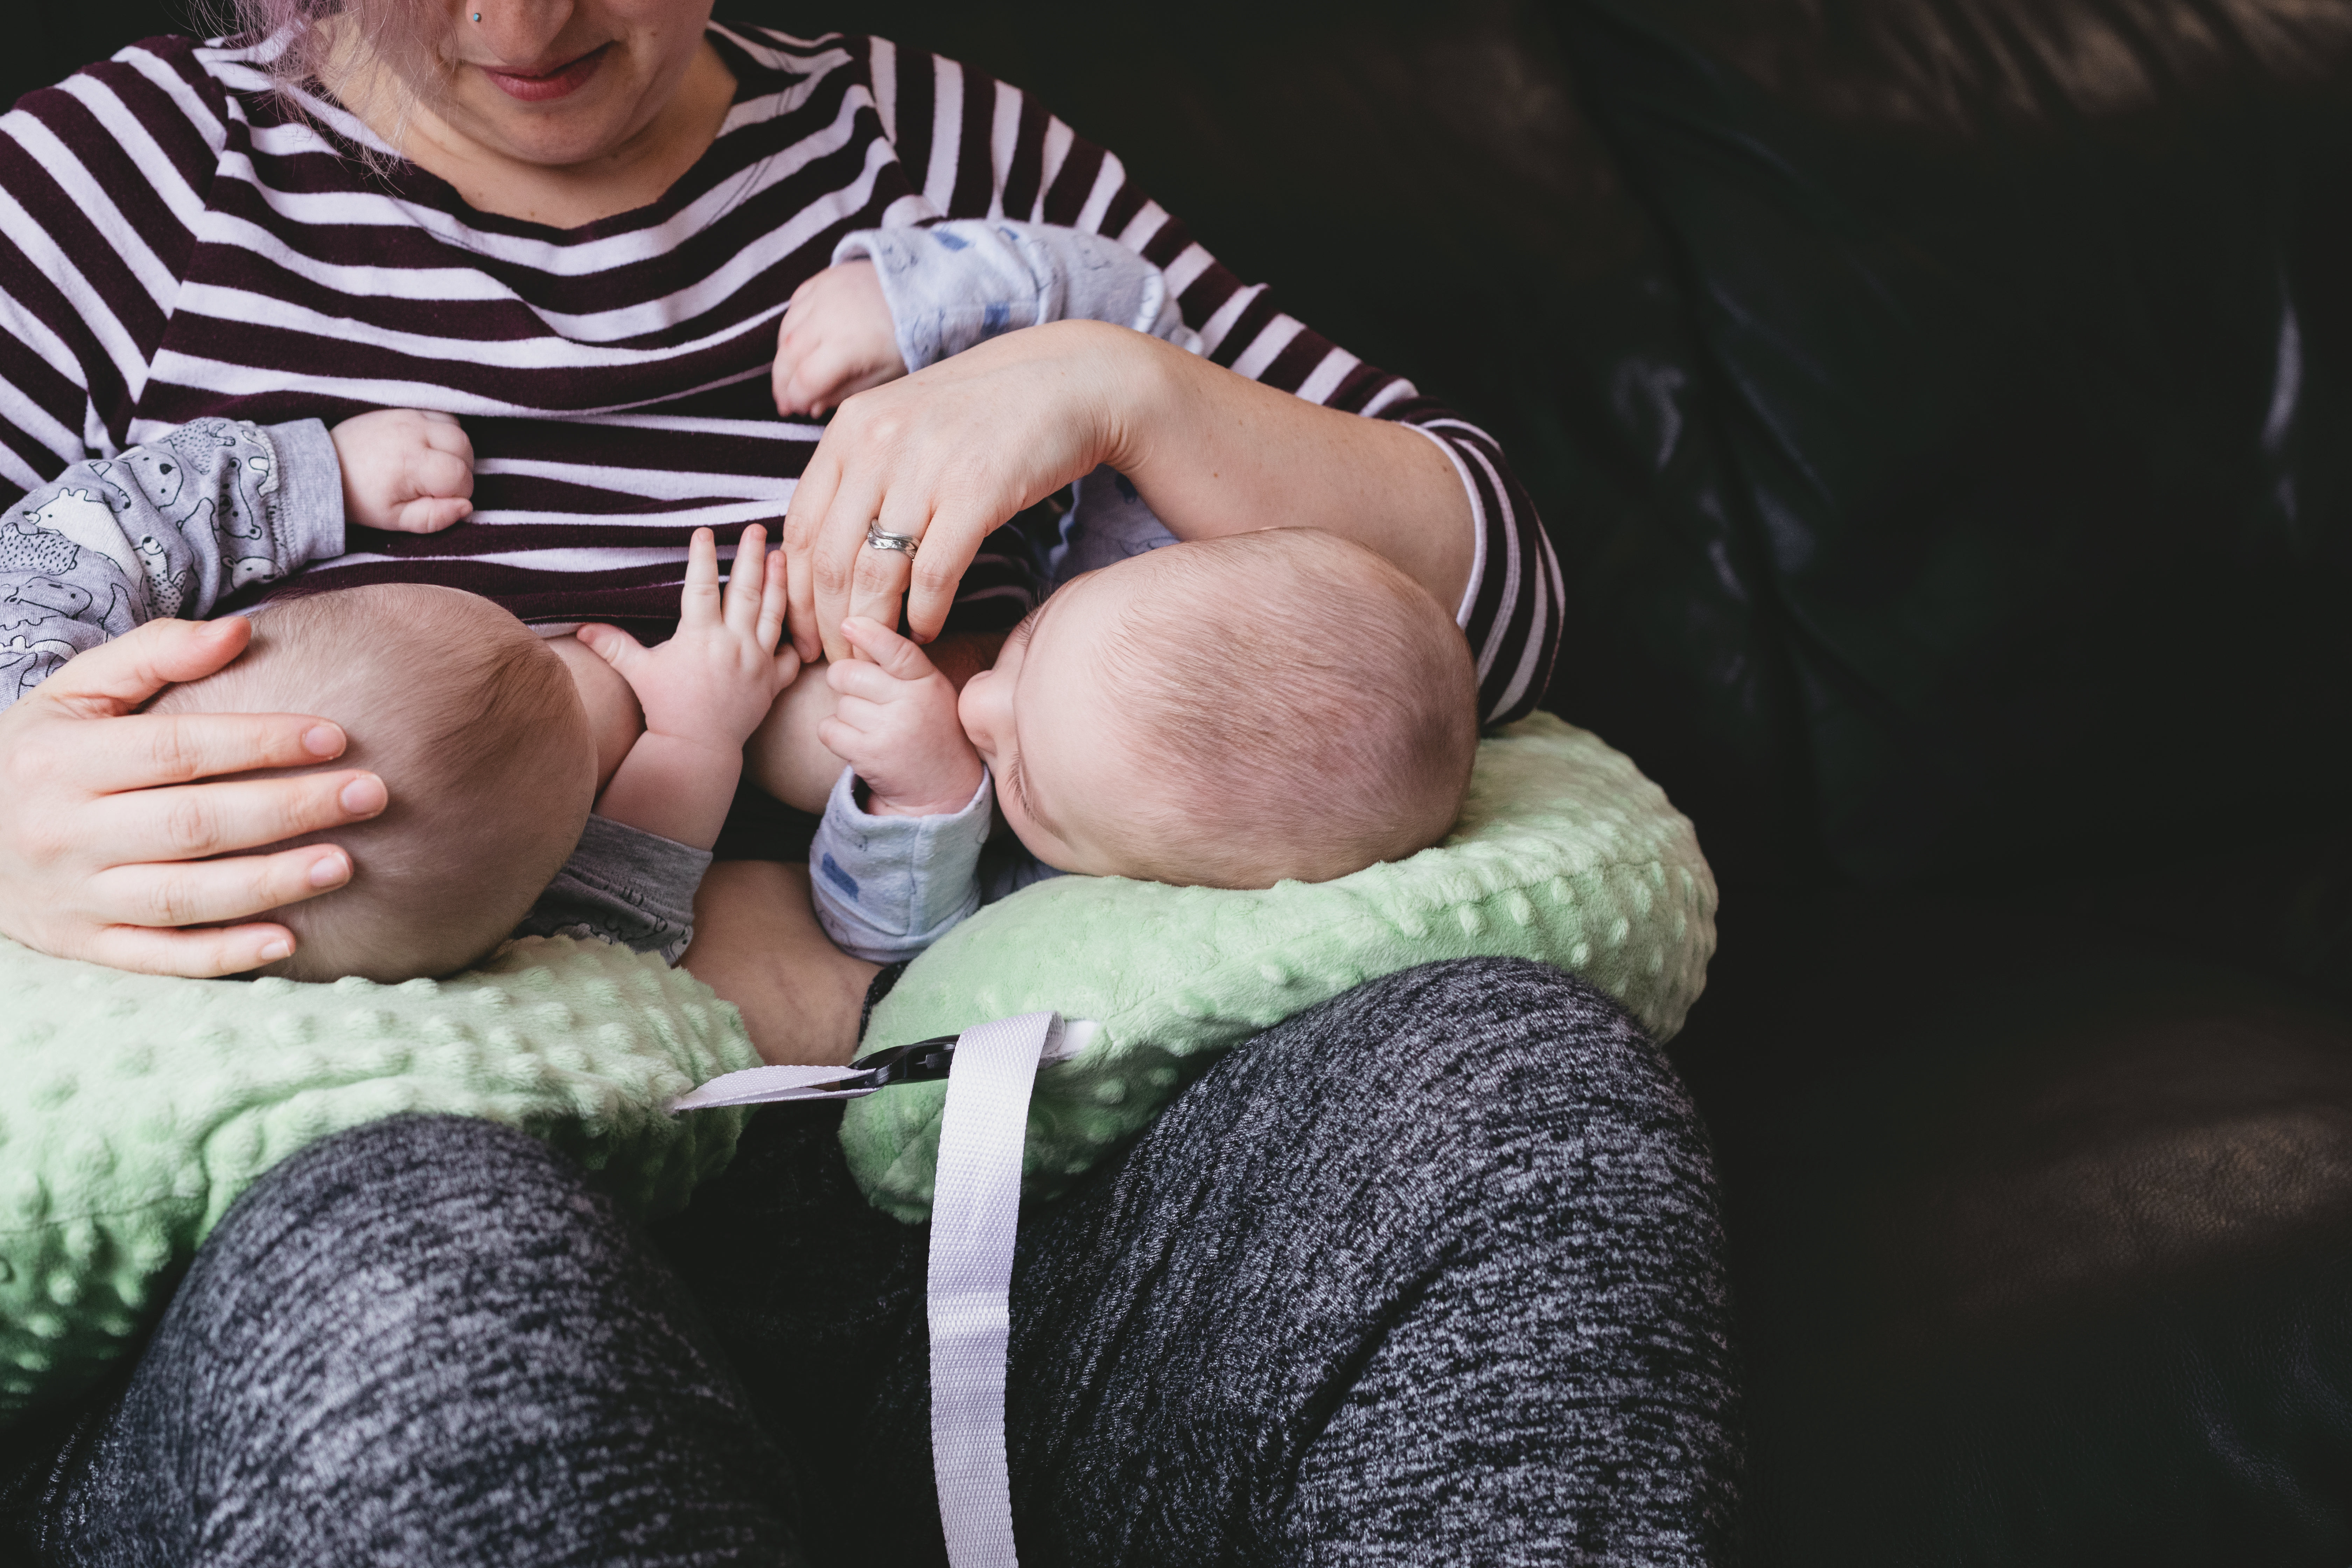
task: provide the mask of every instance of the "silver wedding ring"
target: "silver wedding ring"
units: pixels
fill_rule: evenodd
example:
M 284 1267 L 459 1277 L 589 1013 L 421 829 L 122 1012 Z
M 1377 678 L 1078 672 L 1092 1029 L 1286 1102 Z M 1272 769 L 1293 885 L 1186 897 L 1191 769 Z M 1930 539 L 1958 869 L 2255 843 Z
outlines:
M 869 522 L 866 543 L 871 549 L 901 552 L 911 559 L 917 554 L 920 537 L 889 533 L 879 530 L 878 521 Z

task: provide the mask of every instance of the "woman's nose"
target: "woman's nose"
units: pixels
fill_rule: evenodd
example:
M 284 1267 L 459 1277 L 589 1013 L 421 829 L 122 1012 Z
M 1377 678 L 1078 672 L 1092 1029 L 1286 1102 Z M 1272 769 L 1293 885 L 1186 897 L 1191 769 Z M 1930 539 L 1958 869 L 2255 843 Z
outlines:
M 489 64 L 521 74 L 540 74 L 566 63 L 557 44 L 581 7 L 572 0 L 459 0 L 460 28 L 473 36 L 477 58 L 487 47 Z M 462 36 L 457 41 L 462 50 L 467 40 Z

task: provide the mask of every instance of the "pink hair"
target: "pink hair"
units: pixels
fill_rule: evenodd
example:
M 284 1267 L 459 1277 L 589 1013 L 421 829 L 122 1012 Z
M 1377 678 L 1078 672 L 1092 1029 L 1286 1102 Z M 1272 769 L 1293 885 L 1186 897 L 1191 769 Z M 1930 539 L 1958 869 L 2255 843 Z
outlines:
M 282 93 L 314 89 L 323 77 L 330 39 L 321 23 L 332 17 L 344 16 L 356 26 L 359 52 L 389 67 L 413 98 L 429 96 L 441 75 L 440 47 L 447 27 L 446 0 L 208 0 L 206 22 L 229 35 L 256 40 L 285 37 L 285 48 L 260 64 Z

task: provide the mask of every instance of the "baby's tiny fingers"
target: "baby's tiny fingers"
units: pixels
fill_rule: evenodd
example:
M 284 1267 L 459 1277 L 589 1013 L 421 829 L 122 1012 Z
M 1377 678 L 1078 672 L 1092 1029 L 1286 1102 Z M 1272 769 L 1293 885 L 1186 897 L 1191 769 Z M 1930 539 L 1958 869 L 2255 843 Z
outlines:
M 801 357 L 794 364 L 787 386 L 787 395 L 793 411 L 813 417 L 823 416 L 829 405 L 835 384 L 835 379 L 827 376 L 812 355 Z
M 469 497 L 474 487 L 474 472 L 470 458 L 455 452 L 428 446 L 415 452 L 407 467 L 407 479 L 417 494 L 428 497 Z
M 862 731 L 872 731 L 886 720 L 888 703 L 857 694 L 844 693 L 839 695 L 835 707 L 835 715 Z
M 730 570 L 725 598 L 725 620 L 730 629 L 740 635 L 751 635 L 757 623 L 766 575 L 765 530 L 753 523 L 743 530 Z
M 844 637 L 860 652 L 887 673 L 903 681 L 921 680 L 936 673 L 935 668 L 917 645 L 879 622 L 866 616 L 846 616 L 840 625 Z
M 886 703 L 896 700 L 905 684 L 877 665 L 862 660 L 841 660 L 827 665 L 827 679 L 833 689 L 845 699 L 857 699 L 871 703 Z
M 393 531 L 421 534 L 441 531 L 466 519 L 472 512 L 471 501 L 463 499 L 428 496 L 409 500 L 394 510 L 385 521 L 385 526 Z
M 854 767 L 870 760 L 871 744 L 865 733 L 834 715 L 820 721 L 815 733 L 820 744 L 844 762 Z
M 681 602 L 681 623 L 699 624 L 715 623 L 722 620 L 723 609 L 719 581 L 715 535 L 708 527 L 696 529 L 691 536 Z
M 637 638 L 624 629 L 608 625 L 590 624 L 580 626 L 574 634 L 579 641 L 626 677 L 631 667 L 648 652 Z

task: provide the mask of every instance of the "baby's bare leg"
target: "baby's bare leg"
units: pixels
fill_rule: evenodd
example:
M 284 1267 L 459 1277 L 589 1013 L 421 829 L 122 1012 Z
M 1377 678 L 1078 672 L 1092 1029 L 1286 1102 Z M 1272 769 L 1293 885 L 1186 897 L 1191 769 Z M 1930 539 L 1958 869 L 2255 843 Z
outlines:
M 696 934 L 680 964 L 740 1009 L 753 1045 L 770 1064 L 844 1064 L 855 1056 L 866 991 L 879 966 L 845 954 L 827 939 L 813 910 L 807 865 L 756 861 L 725 861 L 711 866 L 696 898 Z
M 820 815 L 845 763 L 817 740 L 818 726 L 834 713 L 835 698 L 822 662 L 807 667 L 777 700 L 745 748 L 747 774 L 770 795 L 804 812 Z M 925 651 L 959 689 L 974 674 L 992 666 L 1004 640 L 1004 633 L 955 635 L 940 638 Z

